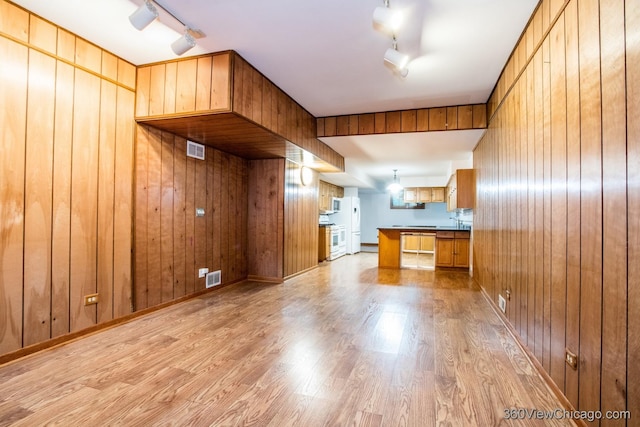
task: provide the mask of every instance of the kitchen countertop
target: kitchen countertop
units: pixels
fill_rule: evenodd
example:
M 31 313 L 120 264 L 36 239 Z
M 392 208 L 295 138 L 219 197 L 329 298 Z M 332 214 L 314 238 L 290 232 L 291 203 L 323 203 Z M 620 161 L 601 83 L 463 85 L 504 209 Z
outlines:
M 433 226 L 411 225 L 406 226 L 404 225 L 391 225 L 393 226 L 382 227 L 378 227 L 379 230 L 389 230 L 412 231 L 422 232 L 433 231 L 470 231 L 470 228 L 459 228 L 455 226 Z

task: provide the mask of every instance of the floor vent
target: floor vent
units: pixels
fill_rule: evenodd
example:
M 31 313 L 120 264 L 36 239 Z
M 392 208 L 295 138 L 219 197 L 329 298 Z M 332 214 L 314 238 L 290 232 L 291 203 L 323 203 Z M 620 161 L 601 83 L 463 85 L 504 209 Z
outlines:
M 201 144 L 188 140 L 187 141 L 187 156 L 203 160 L 205 159 L 205 146 Z
M 211 272 L 206 275 L 206 288 L 210 288 L 221 284 L 221 270 L 216 270 L 218 271 Z

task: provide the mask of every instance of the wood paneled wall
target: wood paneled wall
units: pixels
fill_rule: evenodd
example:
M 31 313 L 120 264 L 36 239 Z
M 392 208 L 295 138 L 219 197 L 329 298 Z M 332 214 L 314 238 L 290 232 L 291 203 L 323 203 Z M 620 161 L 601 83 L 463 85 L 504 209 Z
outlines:
M 315 118 L 234 51 L 228 51 L 202 56 L 146 65 L 139 67 L 137 81 L 136 118 L 160 127 L 159 118 L 185 118 L 189 123 L 180 127 L 188 130 L 190 138 L 205 144 L 219 143 L 221 148 L 230 151 L 234 148 L 227 145 L 245 132 L 258 133 L 260 137 L 254 141 L 260 152 L 281 152 L 283 157 L 287 149 L 285 140 L 313 154 L 339 170 L 344 170 L 344 158 L 328 146 L 317 139 Z M 226 113 L 234 113 L 227 124 L 216 127 L 202 118 Z M 238 125 L 238 116 L 245 119 Z M 260 158 L 255 153 L 250 158 Z
M 249 279 L 280 282 L 286 278 L 317 266 L 318 236 L 318 174 L 314 172 L 312 182 L 306 186 L 301 185 L 300 168 L 295 162 L 283 159 L 269 159 L 249 161 L 249 219 L 248 232 L 251 237 L 248 244 Z
M 236 282 L 247 277 L 247 263 L 245 255 L 247 248 L 248 175 L 246 161 L 238 157 L 207 147 L 204 161 L 186 156 L 186 140 L 144 125 L 137 125 L 136 151 L 135 228 L 135 309 L 139 310 L 172 300 L 205 289 L 205 278 L 198 278 L 198 268 L 207 268 L 211 271 L 221 270 L 223 284 Z M 195 217 L 196 208 L 204 208 L 205 216 Z
M 231 112 L 231 52 L 222 53 L 139 66 L 137 77 L 136 117 L 171 116 L 177 116 L 190 113 L 217 112 Z
M 270 130 L 339 169 L 344 172 L 344 158 L 327 145 L 316 138 L 316 119 L 294 100 L 235 52 L 233 52 L 233 86 L 232 107 L 233 111 Z
M 283 278 L 284 243 L 285 159 L 268 159 L 249 161 L 248 228 L 249 239 L 247 253 L 249 278 L 268 281 L 281 282 Z
M 467 105 L 382 112 L 348 115 L 317 118 L 317 137 L 325 137 L 355 135 L 362 135 L 434 131 L 474 129 L 483 129 L 487 127 L 487 115 L 486 104 Z
M 635 362 L 640 346 L 640 325 L 637 314 L 640 309 L 638 265 L 640 197 L 638 169 L 640 132 L 637 121 L 640 111 L 640 1 L 571 0 L 566 3 L 543 0 L 502 76 L 492 98 L 494 112 L 488 130 L 473 154 L 477 178 L 477 200 L 474 222 L 475 277 L 494 302 L 509 291 L 506 316 L 546 372 L 574 406 L 581 410 L 631 410 L 629 425 L 639 425 L 635 414 L 640 413 L 640 371 Z M 577 371 L 564 363 L 565 347 L 579 355 Z M 601 425 L 625 425 L 625 421 L 603 420 Z
M 296 163 L 286 160 L 285 183 L 284 241 L 284 277 L 288 277 L 316 267 L 318 263 L 318 191 L 319 181 L 317 173 L 313 172 L 313 181 L 306 185 L 302 185 L 301 176 L 301 167 Z
M 0 0 L 0 166 L 2 173 L 0 188 L 0 355 L 131 313 L 131 252 L 132 188 L 135 67 L 105 51 L 6 1 Z M 99 304 L 84 306 L 84 295 L 99 293 Z

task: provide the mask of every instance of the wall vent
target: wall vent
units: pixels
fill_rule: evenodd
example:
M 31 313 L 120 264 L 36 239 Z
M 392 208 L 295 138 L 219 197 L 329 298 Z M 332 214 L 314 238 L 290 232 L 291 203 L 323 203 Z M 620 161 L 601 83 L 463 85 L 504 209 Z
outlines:
M 221 270 L 216 270 L 218 271 L 211 272 L 206 275 L 206 288 L 210 288 L 221 284 Z
M 187 141 L 187 156 L 203 160 L 205 159 L 205 146 L 201 144 L 188 140 Z

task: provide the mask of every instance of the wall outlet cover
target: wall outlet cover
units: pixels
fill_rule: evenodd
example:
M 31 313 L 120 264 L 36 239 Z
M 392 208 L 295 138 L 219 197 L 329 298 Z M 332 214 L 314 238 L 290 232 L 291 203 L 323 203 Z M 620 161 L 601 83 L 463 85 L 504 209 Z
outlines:
M 205 277 L 208 272 L 209 272 L 208 268 L 201 268 L 197 271 L 199 272 L 199 276 L 197 277 L 201 278 Z

